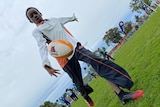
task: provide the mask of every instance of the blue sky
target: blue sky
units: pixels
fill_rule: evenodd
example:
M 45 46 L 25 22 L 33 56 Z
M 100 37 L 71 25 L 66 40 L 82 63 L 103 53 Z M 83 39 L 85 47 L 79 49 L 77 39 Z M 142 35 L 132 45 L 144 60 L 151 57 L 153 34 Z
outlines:
M 53 58 L 49 56 L 49 58 L 54 68 L 60 69 L 61 73 L 58 78 L 52 77 L 43 69 L 39 53 L 38 47 L 35 40 L 32 36 L 32 32 L 36 25 L 30 23 L 26 18 L 25 13 L 26 8 L 32 6 L 38 8 L 42 13 L 44 18 L 72 16 L 74 12 L 80 22 L 72 22 L 67 24 L 66 27 L 70 30 L 77 40 L 79 40 L 82 44 L 86 44 L 85 46 L 90 49 L 97 43 L 101 40 L 107 30 L 113 27 L 118 26 L 119 21 L 125 19 L 123 18 L 130 14 L 131 10 L 129 8 L 129 0 L 122 0 L 118 3 L 117 0 L 99 0 L 98 2 L 91 0 L 82 0 L 78 1 L 72 0 L 26 0 L 1 0 L 0 7 L 0 18 L 1 16 L 0 24 L 0 33 L 1 31 L 0 40 L 0 95 L 1 107 L 10 107 L 14 105 L 14 107 L 37 107 L 45 101 L 48 100 L 54 101 L 63 94 L 65 89 L 71 81 L 67 74 L 63 71 Z

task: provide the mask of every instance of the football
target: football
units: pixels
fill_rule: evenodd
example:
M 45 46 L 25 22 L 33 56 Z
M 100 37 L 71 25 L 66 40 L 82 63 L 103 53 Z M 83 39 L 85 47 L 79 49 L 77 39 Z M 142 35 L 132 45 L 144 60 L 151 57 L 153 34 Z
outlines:
M 50 42 L 48 46 L 48 50 L 50 54 L 50 55 L 56 58 L 65 58 L 69 56 L 73 53 L 73 46 L 69 41 L 63 40 L 55 40 L 51 42 L 51 44 Z

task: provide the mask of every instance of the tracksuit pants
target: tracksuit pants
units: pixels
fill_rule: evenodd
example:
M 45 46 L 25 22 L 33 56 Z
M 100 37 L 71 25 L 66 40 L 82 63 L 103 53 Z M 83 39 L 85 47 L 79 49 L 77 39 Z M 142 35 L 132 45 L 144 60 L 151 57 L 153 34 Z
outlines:
M 82 96 L 86 94 L 85 90 L 83 88 L 84 84 L 83 83 L 81 69 L 80 65 L 78 61 L 82 61 L 91 65 L 94 69 L 99 75 L 100 76 L 105 79 L 110 81 L 119 86 L 127 89 L 130 90 L 130 89 L 133 85 L 134 84 L 129 75 L 122 67 L 109 60 L 103 59 L 97 56 L 87 49 L 83 47 L 84 48 L 79 48 L 80 45 L 77 45 L 76 49 L 75 47 L 75 52 L 72 58 L 68 61 L 67 65 L 63 68 L 64 71 L 68 73 L 68 74 L 71 78 L 74 84 L 75 83 L 76 85 L 78 90 L 82 95 Z

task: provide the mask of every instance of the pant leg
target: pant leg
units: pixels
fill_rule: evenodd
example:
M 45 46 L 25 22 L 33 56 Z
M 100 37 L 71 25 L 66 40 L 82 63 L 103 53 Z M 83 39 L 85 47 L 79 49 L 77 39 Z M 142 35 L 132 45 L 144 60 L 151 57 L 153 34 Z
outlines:
M 90 51 L 84 48 L 78 49 L 80 48 L 76 48 L 76 50 L 75 54 L 78 60 L 91 64 L 95 71 L 102 77 L 124 88 L 130 89 L 133 85 L 133 83 L 128 73 L 120 66 L 111 61 L 104 59 L 101 58 L 95 55 Z
M 66 73 L 67 72 L 70 77 L 75 85 L 76 85 L 77 89 L 81 94 L 83 96 L 87 96 L 88 95 L 85 90 L 84 87 L 82 76 L 81 69 L 80 65 L 78 61 L 74 55 L 73 56 L 68 62 L 63 69 Z

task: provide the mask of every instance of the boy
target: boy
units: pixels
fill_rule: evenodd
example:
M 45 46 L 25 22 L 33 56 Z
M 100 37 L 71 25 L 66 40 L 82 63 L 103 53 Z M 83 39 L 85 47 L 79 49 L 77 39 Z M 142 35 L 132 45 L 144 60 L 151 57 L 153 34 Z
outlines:
M 113 59 L 111 60 L 116 60 L 108 54 L 107 53 L 105 49 L 105 48 L 100 49 L 102 48 L 98 48 L 99 53 L 102 54 L 103 58 L 107 58 L 108 60 Z
M 120 87 L 126 88 L 126 89 L 130 90 L 130 89 L 133 85 L 133 83 L 130 77 L 126 71 L 123 68 L 116 64 L 108 60 L 102 59 L 95 55 L 90 51 L 84 48 L 80 43 L 80 42 L 76 41 L 70 33 L 65 29 L 64 25 L 68 22 L 77 21 L 77 19 L 74 14 L 72 17 L 53 18 L 47 19 L 43 19 L 40 11 L 33 7 L 29 7 L 26 11 L 26 15 L 29 21 L 32 23 L 36 24 L 37 28 L 34 29 L 33 34 L 33 35 L 36 40 L 38 44 L 42 61 L 44 67 L 49 74 L 55 76 L 56 78 L 59 73 L 60 75 L 59 70 L 58 70 L 52 67 L 49 60 L 48 59 L 48 51 L 47 46 L 46 44 L 51 42 L 53 40 L 60 39 L 69 41 L 74 47 L 74 52 L 69 57 L 65 58 L 56 58 L 57 61 L 63 69 L 70 77 L 75 84 L 78 90 L 81 94 L 89 106 L 94 106 L 94 102 L 92 100 L 89 95 L 90 91 L 87 87 L 86 89 L 83 83 L 80 65 L 78 61 L 82 61 L 91 65 L 98 74 L 102 77 L 106 79 L 117 95 L 123 104 L 127 103 L 130 100 L 134 100 L 139 98 L 143 95 L 143 91 L 139 90 L 134 92 L 124 92 Z
M 73 99 L 71 100 L 77 101 L 78 99 L 77 95 L 74 93 L 72 89 L 67 88 L 66 90 L 66 94 L 70 97 Z

